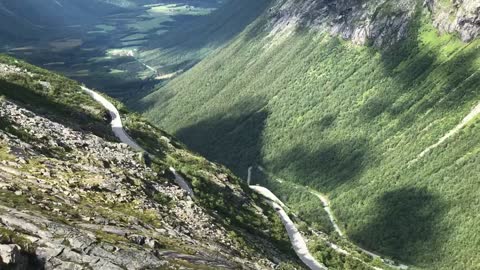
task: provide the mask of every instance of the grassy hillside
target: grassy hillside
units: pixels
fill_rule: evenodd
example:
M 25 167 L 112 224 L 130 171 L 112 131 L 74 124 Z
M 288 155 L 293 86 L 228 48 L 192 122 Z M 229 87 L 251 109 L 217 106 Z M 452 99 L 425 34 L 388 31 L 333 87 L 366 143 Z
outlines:
M 364 247 L 421 268 L 432 269 L 477 269 L 480 264 L 480 236 L 477 232 L 480 225 L 478 213 L 480 187 L 478 183 L 480 140 L 477 135 L 480 130 L 478 118 L 472 119 L 463 129 L 420 158 L 420 153 L 456 126 L 480 100 L 478 88 L 480 84 L 480 40 L 464 44 L 454 36 L 440 34 L 432 27 L 430 18 L 424 14 L 411 27 L 408 38 L 396 46 L 383 49 L 355 45 L 331 36 L 302 28 L 290 34 L 283 32 L 272 35 L 260 32 L 254 23 L 227 47 L 213 54 L 189 71 L 144 99 L 138 105 L 152 121 L 176 135 L 189 146 L 210 158 L 225 164 L 242 177 L 250 164 L 260 164 L 269 171 L 287 180 L 312 187 L 329 195 L 335 215 L 350 238 Z M 290 191 L 283 189 L 282 193 L 288 196 Z

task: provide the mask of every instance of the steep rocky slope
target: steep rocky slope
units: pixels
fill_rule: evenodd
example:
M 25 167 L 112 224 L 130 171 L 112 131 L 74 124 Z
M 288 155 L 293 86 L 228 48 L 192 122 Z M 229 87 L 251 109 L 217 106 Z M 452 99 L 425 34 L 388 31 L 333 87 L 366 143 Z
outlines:
M 470 41 L 479 36 L 480 34 L 480 2 L 473 0 L 464 0 L 440 1 L 428 0 L 424 3 L 434 15 L 434 23 L 437 28 L 444 32 L 453 33 L 458 33 L 463 41 Z
M 130 135 L 151 153 L 139 153 L 116 140 L 104 119 L 105 111 L 80 89 L 75 82 L 2 55 L 0 66 L 0 141 L 0 269 L 246 269 L 301 268 L 294 256 L 281 223 L 271 207 L 250 191 L 246 185 L 224 168 L 188 151 L 173 138 L 153 127 L 139 117 L 121 109 Z M 173 182 L 174 177 L 167 168 L 174 166 L 192 186 L 195 193 L 194 200 Z
M 282 0 L 275 1 L 269 15 L 269 26 L 275 31 L 291 29 L 297 26 L 326 30 L 334 35 L 338 35 L 345 39 L 350 39 L 357 44 L 363 44 L 372 43 L 377 46 L 394 44 L 403 38 L 408 34 L 408 28 L 422 7 L 432 14 L 434 25 L 443 32 L 450 33 L 458 33 L 463 41 L 470 41 L 480 34 L 480 2 L 473 0 L 444 1 L 438 0 L 427 0 L 423 2 L 416 0 L 388 1 L 357 1 L 345 0 L 339 1 L 317 0 Z
M 430 269 L 477 269 L 480 238 L 476 232 L 480 219 L 474 214 L 479 206 L 477 176 L 480 170 L 477 154 L 480 148 L 477 107 L 480 99 L 478 88 L 480 81 L 480 41 L 478 37 L 478 1 L 351 1 L 274 1 L 263 15 L 227 46 L 146 98 L 138 106 L 152 120 L 210 159 L 223 163 L 240 175 L 246 176 L 248 166 L 261 165 L 262 171 L 256 171 L 254 180 L 262 179 L 275 194 L 284 200 L 310 225 L 327 231 L 331 229 L 322 217 L 319 200 L 307 192 L 302 192 L 289 182 L 307 186 L 327 195 L 334 215 L 346 237 L 363 247 L 414 267 Z M 318 251 L 314 255 L 328 266 L 330 258 Z

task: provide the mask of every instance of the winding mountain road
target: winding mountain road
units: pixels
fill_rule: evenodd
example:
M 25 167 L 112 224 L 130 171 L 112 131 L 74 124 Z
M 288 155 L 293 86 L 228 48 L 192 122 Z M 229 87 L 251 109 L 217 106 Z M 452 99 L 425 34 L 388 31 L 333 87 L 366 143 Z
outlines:
M 145 152 L 126 132 L 123 127 L 123 124 L 119 112 L 115 106 L 104 97 L 98 93 L 86 87 L 82 86 L 82 90 L 99 103 L 108 111 L 112 119 L 111 124 L 112 130 L 116 137 L 123 143 L 128 145 L 137 151 L 141 151 Z M 183 177 L 179 174 L 176 171 L 172 166 L 168 169 L 173 173 L 175 178 L 174 181 L 181 188 L 191 197 L 194 198 L 194 194 L 193 191 Z
M 321 202 L 325 211 L 327 214 L 332 225 L 339 236 L 345 237 L 344 233 L 343 233 L 338 225 L 329 205 L 330 204 L 328 198 L 324 195 L 308 187 L 308 192 L 313 195 L 317 197 Z M 381 256 L 352 243 L 358 250 L 366 254 L 375 259 L 379 259 L 390 267 L 396 269 L 401 269 L 403 270 L 408 269 L 408 266 L 403 264 L 395 265 L 390 261 L 382 258 Z M 331 242 L 326 239 L 324 239 L 331 248 L 340 253 L 347 255 L 352 255 L 351 253 L 345 250 Z M 252 171 L 252 165 L 248 169 L 247 181 L 250 187 L 256 187 L 258 190 L 258 186 L 250 186 Z M 257 169 L 266 174 L 268 174 L 264 168 L 258 165 Z M 274 178 L 274 180 L 280 183 L 285 182 L 282 179 Z M 293 183 L 289 183 L 294 185 L 297 188 L 306 188 Z M 379 267 L 369 266 L 376 270 L 383 270 Z M 361 261 L 362 263 L 366 263 L 359 258 L 353 257 L 356 260 Z M 264 189 L 273 194 L 272 192 L 265 188 Z M 277 200 L 279 199 L 274 195 Z M 268 198 L 271 200 L 273 198 Z
M 429 146 L 424 150 L 413 160 L 409 163 L 414 163 L 431 151 L 439 146 L 443 143 L 448 139 L 457 133 L 462 129 L 472 120 L 480 114 L 480 103 L 478 103 L 469 113 L 468 115 L 464 117 L 460 123 L 448 132 L 436 142 L 436 143 Z
M 294 223 L 283 209 L 285 206 L 278 197 L 269 190 L 267 188 L 256 185 L 250 185 L 251 177 L 251 173 L 252 167 L 249 167 L 247 181 L 251 189 L 256 192 L 268 199 L 267 202 L 272 206 L 279 216 L 286 230 L 290 240 L 293 248 L 297 255 L 302 261 L 306 265 L 313 270 L 324 270 L 328 269 L 326 266 L 316 260 L 311 254 L 308 249 L 306 242 Z
M 249 167 L 248 174 L 248 182 L 251 189 L 268 199 L 268 203 L 275 209 L 286 229 L 293 248 L 300 259 L 312 270 L 324 270 L 328 269 L 326 266 L 316 260 L 309 252 L 306 242 L 294 223 L 290 218 L 283 208 L 286 207 L 271 191 L 264 187 L 252 185 L 250 185 L 252 167 Z M 141 147 L 128 135 L 124 129 L 120 114 L 116 107 L 104 97 L 98 93 L 82 85 L 81 89 L 105 108 L 110 115 L 112 120 L 111 123 L 112 130 L 116 137 L 123 143 L 128 145 L 137 151 L 146 151 Z M 175 176 L 174 182 L 181 188 L 186 191 L 189 196 L 194 198 L 194 193 L 185 179 L 172 167 L 168 168 Z M 318 197 L 322 202 L 335 228 L 340 235 L 342 235 L 340 230 L 336 224 L 332 212 L 327 210 L 328 204 L 328 200 L 317 194 L 311 193 Z M 341 251 L 346 252 L 339 248 Z
M 324 209 L 328 216 L 335 230 L 339 235 L 339 236 L 343 237 L 344 235 L 340 228 L 336 222 L 335 217 L 334 219 L 333 213 L 329 205 L 329 201 L 327 197 L 319 193 L 312 190 L 309 190 L 310 193 L 318 198 L 322 203 L 324 207 Z
M 277 212 L 281 220 L 284 225 L 291 242 L 293 248 L 297 255 L 305 265 L 306 265 L 312 270 L 324 270 L 328 269 L 326 266 L 319 262 L 311 255 L 309 251 L 306 243 L 303 237 L 293 222 L 288 215 L 281 206 L 274 201 L 267 201 Z
M 119 112 L 115 106 L 104 97 L 92 90 L 82 86 L 82 90 L 84 91 L 96 101 L 102 105 L 109 113 L 111 117 L 111 124 L 112 130 L 116 137 L 122 142 L 128 145 L 137 151 L 144 151 L 136 142 L 131 139 L 129 135 L 125 132 Z

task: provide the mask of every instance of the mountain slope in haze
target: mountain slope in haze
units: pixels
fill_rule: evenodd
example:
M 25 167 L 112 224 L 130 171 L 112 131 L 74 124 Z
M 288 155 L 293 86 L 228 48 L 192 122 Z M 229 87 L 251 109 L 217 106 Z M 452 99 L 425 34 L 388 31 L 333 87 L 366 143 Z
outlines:
M 134 4 L 129 1 L 117 1 L 113 3 L 101 0 L 74 1 L 70 0 L 55 0 L 37 1 L 27 0 L 23 1 L 3 0 L 0 3 L 0 20 L 1 24 L 0 29 L 2 33 L 2 41 L 18 41 L 35 40 L 43 36 L 51 34 L 51 28 L 60 29 L 63 27 L 71 27 L 75 25 L 94 22 L 99 20 L 99 17 L 116 12 L 123 7 L 129 7 Z
M 149 119 L 174 134 L 191 148 L 218 162 L 225 164 L 239 175 L 246 176 L 247 168 L 253 164 L 261 165 L 273 179 L 259 173 L 274 191 L 293 204 L 299 204 L 306 199 L 272 180 L 280 178 L 311 187 L 328 195 L 334 214 L 348 237 L 363 247 L 415 267 L 429 269 L 477 269 L 479 264 L 480 240 L 477 232 L 480 220 L 476 213 L 479 206 L 478 153 L 480 149 L 478 117 L 480 68 L 479 13 L 477 1 L 460 1 L 453 4 L 445 1 L 334 1 L 307 0 L 303 1 L 274 1 L 263 15 L 227 46 L 208 57 L 189 71 L 162 87 L 138 104 Z M 310 211 L 299 211 L 299 216 L 313 223 L 318 222 Z M 316 198 L 311 198 L 311 211 L 315 209 Z
M 269 1 L 265 0 L 248 0 L 242 1 L 234 0 L 225 1 L 215 10 L 207 16 L 198 16 L 194 17 L 182 16 L 174 17 L 172 22 L 166 23 L 166 30 L 143 49 L 144 60 L 153 66 L 159 67 L 164 72 L 175 72 L 182 68 L 186 69 L 194 65 L 215 49 L 222 46 L 242 31 L 249 24 L 254 20 L 267 8 Z
M 190 152 L 172 137 L 154 127 L 137 115 L 130 113 L 118 102 L 111 100 L 120 111 L 128 132 L 149 154 L 136 152 L 124 144 L 117 142 L 105 118 L 106 111 L 85 93 L 76 82 L 8 57 L 0 55 L 0 269 L 231 269 L 302 269 L 295 257 L 282 224 L 273 209 L 226 169 Z M 194 200 L 177 186 L 168 167 L 174 167 L 191 185 L 195 195 Z
M 113 97 L 120 99 L 128 105 L 150 93 L 156 84 L 162 84 L 189 69 L 217 48 L 227 43 L 263 12 L 270 1 L 238 0 L 219 1 L 215 0 L 175 0 L 161 1 L 157 0 L 125 1 L 90 0 L 84 1 L 71 0 L 53 1 L 16 1 L 2 0 L 0 4 L 0 50 L 34 64 L 56 71 L 68 77 L 98 88 Z

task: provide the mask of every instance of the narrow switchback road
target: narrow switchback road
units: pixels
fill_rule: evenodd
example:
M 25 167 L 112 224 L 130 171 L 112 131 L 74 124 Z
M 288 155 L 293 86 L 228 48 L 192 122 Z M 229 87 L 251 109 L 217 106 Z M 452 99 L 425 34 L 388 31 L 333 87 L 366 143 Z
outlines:
M 283 208 L 285 206 L 271 191 L 266 188 L 259 186 L 254 185 L 250 185 L 251 175 L 251 167 L 249 167 L 248 172 L 248 177 L 247 181 L 251 189 L 256 192 L 268 199 L 267 201 L 275 210 L 279 216 L 286 230 L 290 240 L 293 248 L 297 255 L 302 261 L 306 265 L 313 270 L 324 270 L 328 269 L 326 266 L 316 260 L 311 254 L 308 249 L 306 242 L 294 223 L 290 218 Z
M 318 198 L 322 203 L 324 207 L 324 209 L 328 216 L 335 230 L 339 235 L 339 236 L 343 237 L 344 235 L 340 228 L 336 222 L 335 217 L 334 219 L 333 213 L 329 205 L 329 201 L 327 197 L 315 191 L 311 190 L 309 190 L 310 193 Z
M 419 154 L 416 159 L 413 160 L 409 163 L 414 163 L 431 151 L 442 144 L 444 142 L 449 138 L 456 134 L 457 133 L 463 128 L 472 120 L 477 116 L 480 114 L 480 103 L 475 106 L 465 118 L 463 118 L 461 122 L 442 137 L 434 144 L 428 147 Z
M 317 197 L 321 202 L 325 210 L 334 229 L 339 236 L 346 237 L 336 222 L 336 220 L 330 207 L 328 198 L 324 195 L 308 187 L 308 192 L 313 195 Z M 391 267 L 397 269 L 408 269 L 408 266 L 402 264 L 398 265 L 394 265 L 389 261 L 384 259 L 379 255 L 367 250 L 360 247 L 352 242 L 350 242 L 359 250 L 364 253 L 375 259 L 379 259 L 380 260 Z M 330 247 L 340 253 L 347 255 L 352 255 L 351 253 L 328 241 L 326 240 Z M 259 186 L 250 186 L 251 177 L 252 173 L 252 165 L 248 169 L 247 181 L 250 187 L 254 187 L 258 190 Z M 256 167 L 263 173 L 268 174 L 264 168 L 260 166 Z M 305 188 L 305 187 L 298 185 L 299 184 L 289 183 L 295 186 L 295 188 Z M 276 178 L 272 178 L 278 182 L 283 184 L 284 180 Z M 371 267 L 377 270 L 383 269 L 378 267 L 373 266 Z M 357 257 L 353 257 L 353 258 L 362 262 L 364 262 Z M 268 190 L 269 193 L 273 194 L 271 191 L 265 188 L 261 187 L 263 189 Z M 278 200 L 278 199 L 274 194 L 273 196 Z M 268 197 L 264 195 L 267 199 Z M 273 198 L 269 198 L 271 200 Z
M 119 113 L 115 106 L 105 98 L 96 92 L 87 88 L 82 85 L 82 89 L 88 94 L 96 101 L 102 105 L 109 113 L 111 117 L 111 124 L 112 130 L 116 137 L 122 142 L 128 145 L 137 151 L 143 151 L 143 149 L 134 141 L 128 135 L 125 131 L 123 127 L 122 121 Z
M 311 255 L 309 251 L 306 243 L 303 237 L 293 222 L 288 215 L 280 205 L 273 201 L 267 201 L 277 212 L 286 229 L 294 250 L 303 263 L 308 266 L 312 270 L 324 270 L 328 269 L 326 266 L 319 262 Z
M 102 105 L 109 113 L 112 119 L 111 124 L 112 130 L 116 137 L 122 142 L 128 145 L 137 151 L 144 151 L 126 132 L 123 127 L 120 115 L 116 107 L 104 97 L 98 93 L 92 90 L 82 86 L 82 90 L 84 91 L 96 101 Z M 170 167 L 170 171 L 174 174 L 175 179 L 175 183 L 188 193 L 187 194 L 194 199 L 194 194 L 192 190 L 189 185 L 182 176 L 178 174 L 174 168 Z

